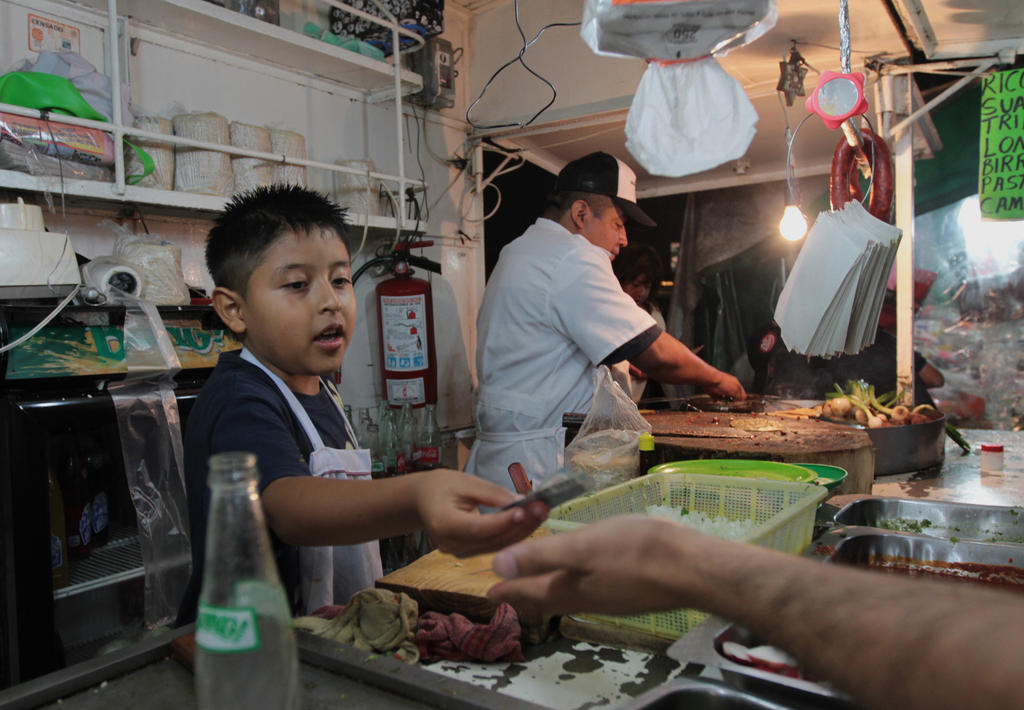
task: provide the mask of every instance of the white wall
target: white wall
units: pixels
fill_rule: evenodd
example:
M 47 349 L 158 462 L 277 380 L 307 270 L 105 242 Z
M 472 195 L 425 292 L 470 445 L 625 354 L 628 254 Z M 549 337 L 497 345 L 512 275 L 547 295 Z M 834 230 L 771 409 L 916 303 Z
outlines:
M 557 91 L 556 101 L 540 120 L 551 121 L 597 111 L 628 108 L 646 65 L 644 61 L 596 56 L 581 39 L 579 27 L 554 27 L 545 31 L 539 40 L 529 48 L 524 58 L 529 66 L 554 84 Z M 471 95 L 475 98 L 493 73 L 504 63 L 518 54 L 523 42 L 515 26 L 514 3 L 508 2 L 475 15 L 470 23 L 468 55 L 472 57 Z M 550 88 L 531 75 L 517 63 L 502 72 L 473 111 L 471 116 L 476 123 L 502 123 L 526 119 L 538 111 L 551 97 Z M 519 20 L 529 41 L 548 22 L 579 22 L 583 4 L 580 0 L 519 0 Z
M 379 172 L 398 173 L 398 144 L 394 103 L 364 104 L 357 94 L 331 82 L 282 70 L 249 57 L 235 55 L 133 24 L 131 34 L 139 40 L 125 70 L 132 87 L 133 109 L 166 117 L 181 112 L 216 111 L 228 119 L 298 131 L 306 136 L 308 157 L 323 162 L 370 158 Z M 437 415 L 442 427 L 472 424 L 473 357 L 476 313 L 483 291 L 482 227 L 479 200 L 465 191 L 471 181 L 438 158 L 467 154 L 460 117 L 464 105 L 443 113 L 416 109 L 422 118 L 419 154 L 428 188 L 426 198 L 432 204 L 426 230 L 436 244 L 422 253 L 443 263 L 443 276 L 430 275 L 434 290 L 440 400 Z M 18 58 L 33 58 L 27 47 L 27 16 L 29 12 L 74 24 L 82 29 L 82 54 L 102 70 L 104 62 L 105 15 L 50 0 L 0 0 L 0 67 L 9 68 Z M 343 368 L 343 393 L 354 407 L 375 405 L 382 393 L 376 366 L 376 315 L 369 298 L 374 281 L 368 275 L 359 282 L 361 323 Z M 204 265 L 203 246 L 211 215 L 142 207 L 148 228 L 181 246 L 185 281 L 209 289 L 213 287 Z M 111 253 L 114 233 L 100 222 L 116 216 L 122 206 L 115 203 L 74 203 L 67 211 L 67 222 L 76 251 L 88 257 Z M 416 154 L 416 125 L 409 106 L 405 106 L 405 175 L 420 178 Z M 313 0 L 285 0 L 282 4 L 283 24 L 296 25 Z M 465 46 L 466 22 L 456 13 L 448 13 L 446 35 L 455 46 Z M 45 207 L 47 227 L 58 230 L 64 222 L 57 195 L 54 212 Z M 310 170 L 308 184 L 331 192 L 332 177 Z M 355 263 L 371 256 L 381 241 L 388 243 L 391 234 L 376 239 L 372 234 Z M 466 71 L 458 80 L 459 98 L 465 98 Z M 362 229 L 353 229 L 353 248 L 361 242 Z M 140 222 L 127 220 L 128 227 L 141 231 Z M 42 203 L 41 195 L 27 195 Z

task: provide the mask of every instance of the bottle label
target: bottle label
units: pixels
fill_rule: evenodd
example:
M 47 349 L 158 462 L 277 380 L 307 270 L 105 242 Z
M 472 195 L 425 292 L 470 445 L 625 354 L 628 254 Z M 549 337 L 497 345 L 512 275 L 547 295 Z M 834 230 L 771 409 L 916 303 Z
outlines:
M 204 650 L 216 653 L 234 653 L 252 651 L 260 648 L 261 642 L 255 609 L 250 607 L 240 608 L 218 607 L 199 602 L 195 635 L 196 645 Z
M 109 520 L 109 511 L 106 494 L 105 492 L 98 492 L 94 498 L 92 504 L 92 525 L 93 531 L 97 534 L 101 532 L 107 527 Z
M 428 466 L 437 466 L 440 462 L 440 454 L 439 447 L 435 446 L 421 446 L 416 449 L 414 453 L 414 459 L 419 465 Z
M 84 507 L 78 524 L 79 532 L 79 536 L 82 545 L 89 545 L 92 537 L 92 516 L 91 505 L 87 503 Z
M 60 537 L 51 533 L 51 568 L 56 569 L 62 566 L 63 562 L 63 547 Z

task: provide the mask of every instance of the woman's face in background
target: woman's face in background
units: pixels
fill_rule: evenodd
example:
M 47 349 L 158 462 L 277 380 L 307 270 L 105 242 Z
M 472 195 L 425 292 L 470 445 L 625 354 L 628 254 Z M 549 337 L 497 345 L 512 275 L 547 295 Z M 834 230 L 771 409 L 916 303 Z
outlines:
M 644 305 L 647 301 L 651 293 L 652 281 L 650 277 L 646 275 L 640 275 L 630 281 L 623 283 L 623 289 L 626 294 L 632 297 L 638 305 Z

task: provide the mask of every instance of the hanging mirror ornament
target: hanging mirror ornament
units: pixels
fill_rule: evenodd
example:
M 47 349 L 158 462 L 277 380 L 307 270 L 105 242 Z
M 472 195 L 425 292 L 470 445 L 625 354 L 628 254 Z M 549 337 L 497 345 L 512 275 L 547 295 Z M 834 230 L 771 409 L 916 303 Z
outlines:
M 866 114 L 868 103 L 864 96 L 864 75 L 859 72 L 839 73 L 825 70 L 821 75 L 814 90 L 804 103 L 807 109 L 821 117 L 827 127 L 834 130 L 851 117 Z

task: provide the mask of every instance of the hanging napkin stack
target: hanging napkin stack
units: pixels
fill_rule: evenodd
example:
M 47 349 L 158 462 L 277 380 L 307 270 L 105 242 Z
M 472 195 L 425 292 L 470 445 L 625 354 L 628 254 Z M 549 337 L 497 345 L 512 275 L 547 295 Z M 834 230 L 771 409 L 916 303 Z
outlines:
M 887 279 L 894 260 L 902 231 L 870 215 L 858 201 L 852 200 L 839 211 L 820 213 L 809 233 L 779 299 L 775 313 L 783 341 L 790 350 L 811 356 L 829 357 L 843 353 L 854 354 L 873 343 L 885 293 Z

